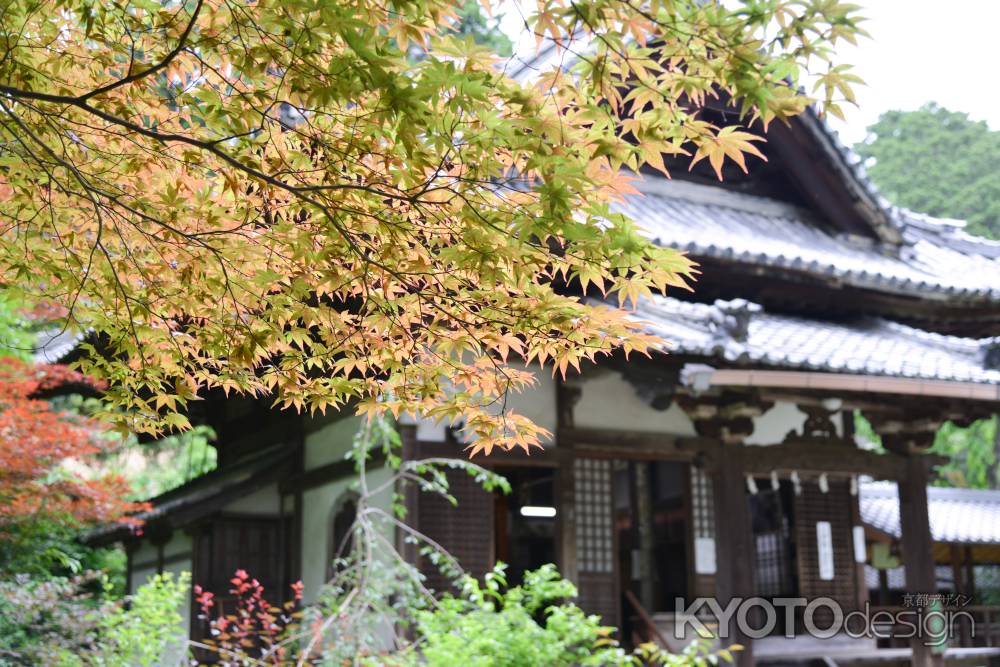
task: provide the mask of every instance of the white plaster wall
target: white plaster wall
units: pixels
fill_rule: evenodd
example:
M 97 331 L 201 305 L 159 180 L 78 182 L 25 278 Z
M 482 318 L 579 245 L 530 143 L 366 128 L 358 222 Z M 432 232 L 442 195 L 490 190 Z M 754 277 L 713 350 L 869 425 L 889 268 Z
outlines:
M 182 627 L 184 631 L 184 637 L 187 638 L 191 624 L 192 586 L 188 585 L 182 608 L 180 611 L 183 619 Z M 175 579 L 183 573 L 191 574 L 193 567 L 192 558 L 188 558 L 165 565 L 164 571 L 172 573 Z
M 558 422 L 557 407 L 557 383 L 552 374 L 551 368 L 542 368 L 537 365 L 528 366 L 512 363 L 510 367 L 520 370 L 525 370 L 533 373 L 536 383 L 519 393 L 511 392 L 505 397 L 504 410 L 517 413 L 530 419 L 537 425 L 545 429 L 550 433 L 551 437 L 541 440 L 543 444 L 553 444 Z
M 277 482 L 264 487 L 246 496 L 239 498 L 225 506 L 224 511 L 231 513 L 241 513 L 276 516 L 280 513 L 280 497 Z
M 330 463 L 343 460 L 352 445 L 352 440 L 365 418 L 360 416 L 349 416 L 326 425 L 322 428 L 307 435 L 305 440 L 304 467 L 308 470 Z
M 757 417 L 753 418 L 754 430 L 752 434 L 743 441 L 747 445 L 771 445 L 781 443 L 790 431 L 794 430 L 796 434 L 802 435 L 804 424 L 808 416 L 794 402 L 784 401 L 777 401 L 769 410 Z M 844 432 L 843 426 L 844 412 L 838 412 L 831 417 L 837 437 L 842 437 Z
M 129 593 L 134 592 L 135 588 L 148 580 L 149 575 L 156 573 L 156 565 L 158 561 L 158 548 L 147 539 L 141 542 L 139 547 L 133 552 L 131 561 L 133 565 L 132 587 Z M 193 538 L 186 533 L 178 531 L 173 533 L 170 540 L 163 545 L 163 555 L 165 560 L 182 555 L 191 556 L 193 548 Z M 191 571 L 190 561 L 186 571 Z
M 357 477 L 353 476 L 333 481 L 323 485 L 303 492 L 302 556 L 301 569 L 305 602 L 312 602 L 320 588 L 326 581 L 329 553 L 329 542 L 332 529 L 332 510 L 344 493 L 353 490 L 357 491 Z M 366 472 L 366 479 L 369 489 L 373 489 L 391 479 L 392 473 L 388 468 L 380 467 Z M 372 505 L 387 512 L 391 512 L 392 487 L 372 499 Z M 395 532 L 391 526 L 385 524 L 383 533 L 390 544 L 394 544 Z
M 157 548 L 147 540 L 143 540 L 140 544 L 139 548 L 133 552 L 132 557 L 133 569 L 137 566 L 144 566 L 149 563 L 155 564 L 157 560 Z
M 146 583 L 157 573 L 155 565 L 154 566 L 135 569 L 135 567 L 132 572 L 131 586 L 128 594 L 134 594 L 139 587 Z
M 175 555 L 183 553 L 190 554 L 193 548 L 193 540 L 192 536 L 185 532 L 176 531 L 173 534 L 170 541 L 164 545 L 164 557 L 168 558 Z
M 666 410 L 657 410 L 644 403 L 629 384 L 617 372 L 607 371 L 589 376 L 576 383 L 581 389 L 581 395 L 574 408 L 574 426 L 578 428 L 609 429 L 662 433 L 681 436 L 696 436 L 693 423 L 675 403 Z
M 772 407 L 761 415 L 753 418 L 754 429 L 752 434 L 743 440 L 745 445 L 765 445 L 780 444 L 790 431 L 794 430 L 797 434 L 801 434 L 803 425 L 808 416 L 793 403 L 785 401 L 777 401 Z

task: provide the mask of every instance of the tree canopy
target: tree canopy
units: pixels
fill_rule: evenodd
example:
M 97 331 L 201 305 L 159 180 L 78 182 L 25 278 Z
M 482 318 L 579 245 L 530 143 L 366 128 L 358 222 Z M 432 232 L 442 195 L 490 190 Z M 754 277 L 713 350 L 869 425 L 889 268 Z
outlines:
M 12 523 L 29 517 L 34 521 L 49 518 L 83 522 L 108 521 L 144 507 L 129 501 L 130 491 L 126 479 L 117 475 L 88 476 L 63 465 L 70 457 L 81 463 L 94 458 L 109 448 L 110 441 L 101 438 L 99 426 L 83 416 L 59 410 L 40 396 L 67 384 L 83 384 L 87 379 L 64 366 L 31 363 L 10 357 L 0 357 L 0 453 L 0 534 Z
M 631 220 L 609 211 L 609 203 L 630 190 L 630 174 L 646 167 L 664 171 L 664 153 L 708 161 L 719 174 L 725 159 L 742 165 L 763 139 L 747 128 L 799 114 L 811 101 L 837 115 L 856 78 L 832 57 L 832 46 L 860 34 L 855 6 L 835 0 L 575 0 L 540 0 L 519 5 L 542 57 L 525 67 L 458 33 L 461 4 L 444 0 L 261 0 L 250 4 L 233 0 L 13 0 L 4 7 L 0 65 L 0 277 L 17 298 L 62 306 L 64 326 L 89 335 L 81 370 L 109 384 L 108 397 L 138 431 L 187 426 L 182 406 L 209 388 L 274 397 L 279 405 L 319 411 L 354 403 L 361 412 L 410 412 L 463 423 L 476 451 L 537 443 L 541 430 L 517 414 L 496 415 L 501 395 L 529 384 L 533 375 L 508 365 L 508 359 L 547 363 L 564 372 L 609 351 L 644 352 L 659 341 L 642 333 L 621 308 L 584 303 L 579 292 L 594 289 L 621 304 L 653 291 L 685 287 L 696 273 L 690 259 L 650 242 Z M 741 122 L 721 127 L 704 119 L 699 109 L 711 98 L 731 100 Z M 817 100 L 798 91 L 798 80 L 807 74 L 816 81 Z
M 962 219 L 968 222 L 967 232 L 991 238 L 1000 238 L 1000 137 L 1000 131 L 991 130 L 984 121 L 972 121 L 966 113 L 953 112 L 932 102 L 915 111 L 887 111 L 869 128 L 866 139 L 855 146 L 855 151 L 870 161 L 869 174 L 890 201 L 933 216 Z

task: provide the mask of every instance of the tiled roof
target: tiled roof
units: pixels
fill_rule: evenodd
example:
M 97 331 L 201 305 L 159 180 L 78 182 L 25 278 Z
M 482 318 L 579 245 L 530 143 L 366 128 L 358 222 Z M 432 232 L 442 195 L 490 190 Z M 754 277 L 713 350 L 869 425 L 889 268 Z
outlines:
M 1000 384 L 1000 370 L 987 367 L 984 357 L 996 340 L 962 338 L 926 332 L 879 318 L 861 318 L 842 323 L 766 313 L 757 305 L 742 300 L 718 301 L 712 305 L 683 302 L 668 296 L 640 300 L 634 317 L 646 323 L 647 329 L 665 340 L 670 351 L 719 358 L 732 362 L 803 370 L 990 384 Z
M 36 363 L 58 363 L 63 361 L 77 346 L 83 339 L 85 335 L 60 329 L 40 333 L 37 337 L 33 358 Z
M 287 470 L 285 464 L 291 460 L 292 449 L 279 444 L 248 455 L 242 460 L 195 478 L 148 501 L 153 506 L 150 510 L 138 513 L 133 517 L 148 523 L 157 520 L 171 520 L 179 514 L 186 514 L 183 521 L 192 522 L 219 507 L 212 504 L 220 499 L 231 500 L 248 494 L 264 484 L 272 482 Z M 107 544 L 124 539 L 134 534 L 128 525 L 121 523 L 100 524 L 82 537 L 84 542 L 92 545 Z
M 631 195 L 615 209 L 632 217 L 658 243 L 686 251 L 693 255 L 804 272 L 832 279 L 851 286 L 931 297 L 1000 300 L 1000 243 L 978 239 L 962 232 L 962 222 L 935 219 L 897 209 L 902 246 L 834 233 L 805 210 L 774 200 L 732 192 L 716 187 L 649 177 L 638 185 L 644 196 Z
M 932 538 L 937 542 L 1000 544 L 1000 491 L 928 487 L 928 509 Z M 901 536 L 900 527 L 897 486 L 891 482 L 870 482 L 861 484 L 859 488 L 860 511 L 863 522 L 883 532 L 897 537 Z
M 645 198 L 630 196 L 620 210 L 628 214 L 660 242 L 702 256 L 803 271 L 834 278 L 857 287 L 941 297 L 1000 301 L 1000 243 L 965 234 L 963 221 L 937 219 L 893 205 L 880 192 L 868 176 L 862 158 L 840 141 L 838 135 L 811 107 L 793 120 L 809 134 L 864 213 L 878 241 L 840 236 L 822 229 L 807 213 L 763 198 L 734 195 L 718 187 L 703 186 L 699 189 L 710 192 L 709 203 L 690 194 L 700 187 L 653 177 L 644 189 L 649 191 Z M 532 57 L 513 57 L 504 69 L 521 83 L 530 83 L 540 72 L 555 66 L 568 70 L 577 58 L 550 44 Z M 571 51 L 586 50 L 583 41 Z

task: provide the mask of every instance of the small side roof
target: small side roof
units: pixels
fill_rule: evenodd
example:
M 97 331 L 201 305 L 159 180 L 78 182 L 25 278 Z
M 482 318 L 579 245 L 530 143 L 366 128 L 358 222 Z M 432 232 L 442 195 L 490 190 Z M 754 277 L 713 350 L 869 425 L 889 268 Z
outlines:
M 293 449 L 284 445 L 278 445 L 253 454 L 234 465 L 208 473 L 150 500 L 153 509 L 135 516 L 146 524 L 167 524 L 172 528 L 179 528 L 222 509 L 230 502 L 276 480 L 287 471 L 287 465 L 292 459 Z M 108 544 L 128 539 L 134 534 L 130 526 L 119 523 L 99 525 L 84 536 L 84 542 L 94 545 Z
M 934 487 L 928 487 L 928 509 L 932 539 L 937 542 L 965 544 L 1000 544 L 1000 490 L 986 490 Z M 886 534 L 901 537 L 898 492 L 896 484 L 891 482 L 868 482 L 859 485 L 859 499 L 861 518 L 864 523 Z
M 33 352 L 33 360 L 37 363 L 61 363 L 74 352 L 77 347 L 85 338 L 84 334 L 63 329 L 52 329 L 38 334 L 36 339 L 35 348 Z

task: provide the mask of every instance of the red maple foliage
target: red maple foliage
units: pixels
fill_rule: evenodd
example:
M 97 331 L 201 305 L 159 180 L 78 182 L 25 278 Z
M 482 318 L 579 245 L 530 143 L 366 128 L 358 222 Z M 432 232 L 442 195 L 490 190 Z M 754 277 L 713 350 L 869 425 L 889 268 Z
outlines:
M 130 490 L 126 480 L 119 475 L 85 475 L 59 465 L 69 457 L 87 464 L 114 444 L 111 440 L 99 437 L 101 425 L 83 416 L 58 410 L 40 396 L 66 385 L 91 384 L 85 376 L 63 365 L 36 364 L 9 357 L 0 357 L 0 524 L 14 522 L 27 517 L 47 516 L 75 520 L 82 523 L 106 522 L 120 520 L 135 524 L 141 522 L 127 515 L 146 509 L 148 505 L 127 500 Z
M 283 643 L 296 628 L 301 613 L 298 609 L 302 600 L 303 586 L 301 581 L 291 584 L 293 597 L 280 606 L 273 605 L 264 599 L 264 585 L 240 568 L 230 581 L 229 595 L 224 598 L 216 598 L 215 594 L 198 585 L 194 587 L 195 601 L 201 610 L 200 619 L 208 622 L 210 637 L 205 640 L 204 645 L 222 667 L 246 664 L 279 665 L 287 664 L 288 649 Z

